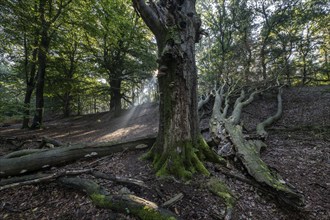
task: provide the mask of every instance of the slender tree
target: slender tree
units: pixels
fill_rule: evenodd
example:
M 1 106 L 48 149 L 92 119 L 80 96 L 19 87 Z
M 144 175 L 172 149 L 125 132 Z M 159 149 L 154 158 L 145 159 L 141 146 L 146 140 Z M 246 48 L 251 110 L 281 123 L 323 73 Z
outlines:
M 66 0 L 68 1 L 60 0 L 58 3 L 47 0 L 39 0 L 39 8 L 38 6 L 40 31 L 39 30 L 40 38 L 40 42 L 38 50 L 38 67 L 36 87 L 36 109 L 35 113 L 31 127 L 33 129 L 37 129 L 41 127 L 43 119 L 44 103 L 44 90 L 46 71 L 47 61 L 47 57 L 52 37 L 55 33 L 54 24 L 58 19 L 63 12 L 64 8 L 68 6 L 73 0 Z

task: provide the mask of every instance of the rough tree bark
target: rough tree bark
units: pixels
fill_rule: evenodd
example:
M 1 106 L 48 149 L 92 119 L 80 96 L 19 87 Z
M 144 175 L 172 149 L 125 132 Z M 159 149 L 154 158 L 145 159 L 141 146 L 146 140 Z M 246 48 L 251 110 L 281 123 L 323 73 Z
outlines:
M 154 34 L 157 40 L 158 52 L 158 77 L 160 96 L 160 116 L 159 131 L 156 143 L 147 156 L 152 160 L 158 175 L 173 175 L 180 178 L 188 178 L 197 171 L 207 174 L 209 173 L 199 159 L 205 156 L 212 156 L 212 151 L 210 150 L 200 134 L 199 129 L 197 107 L 197 71 L 195 61 L 195 44 L 199 41 L 202 32 L 200 16 L 196 13 L 195 0 L 162 0 L 156 3 L 151 1 L 147 5 L 144 0 L 133 0 L 134 6 L 144 21 Z M 213 156 L 213 159 L 218 159 Z

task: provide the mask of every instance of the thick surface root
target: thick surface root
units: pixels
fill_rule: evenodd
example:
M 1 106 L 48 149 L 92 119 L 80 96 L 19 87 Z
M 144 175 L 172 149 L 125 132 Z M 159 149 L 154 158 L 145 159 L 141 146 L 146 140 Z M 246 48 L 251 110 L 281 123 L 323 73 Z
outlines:
M 165 153 L 161 154 L 155 151 L 155 146 L 148 152 L 145 158 L 152 160 L 157 176 L 173 176 L 180 179 L 186 180 L 191 178 L 194 173 L 201 173 L 208 176 L 209 174 L 202 161 L 206 160 L 218 163 L 224 162 L 224 160 L 211 150 L 203 138 L 200 136 L 195 146 L 191 141 L 181 141 L 180 143 L 176 143 L 175 146 L 181 146 L 179 147 L 172 147 L 172 151 Z
M 147 220 L 152 220 L 156 219 L 163 220 L 172 220 L 179 219 L 179 217 L 173 213 L 165 209 L 160 208 L 154 203 L 134 195 L 129 194 L 115 195 L 110 195 L 104 188 L 100 186 L 96 183 L 90 180 L 78 178 L 73 178 L 61 177 L 58 181 L 62 184 L 68 187 L 77 189 L 86 193 L 90 198 L 95 205 L 99 207 L 113 210 L 113 211 L 131 215 L 140 219 Z
M 207 184 L 209 190 L 214 194 L 218 196 L 223 199 L 227 207 L 225 218 L 225 220 L 230 220 L 231 218 L 233 208 L 236 202 L 236 200 L 233 194 L 225 183 L 215 178 L 211 178 L 209 182 Z

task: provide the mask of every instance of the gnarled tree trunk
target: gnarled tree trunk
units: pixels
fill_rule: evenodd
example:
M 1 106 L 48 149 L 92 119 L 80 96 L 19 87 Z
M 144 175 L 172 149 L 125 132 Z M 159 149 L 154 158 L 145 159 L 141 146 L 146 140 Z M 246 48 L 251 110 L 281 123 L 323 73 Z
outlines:
M 195 43 L 199 41 L 201 30 L 201 20 L 199 16 L 196 12 L 195 1 L 181 0 L 163 0 L 156 3 L 151 2 L 147 5 L 144 0 L 133 0 L 134 5 L 141 16 L 156 37 L 158 48 L 158 77 L 160 96 L 160 116 L 159 131 L 157 140 L 149 155 L 153 160 L 158 175 L 173 175 L 182 178 L 186 178 L 196 171 L 208 173 L 200 161 L 195 152 L 198 151 L 201 157 L 206 151 L 209 156 L 211 153 L 201 136 L 199 130 L 197 107 L 197 71 L 195 61 Z

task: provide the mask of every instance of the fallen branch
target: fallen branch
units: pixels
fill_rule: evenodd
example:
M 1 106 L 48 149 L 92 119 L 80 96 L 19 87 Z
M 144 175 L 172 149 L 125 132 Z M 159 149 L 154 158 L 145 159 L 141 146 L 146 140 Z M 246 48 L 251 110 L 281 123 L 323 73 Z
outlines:
M 173 205 L 182 199 L 184 196 L 182 193 L 180 193 L 174 196 L 174 197 L 169 200 L 165 202 L 160 206 L 164 207 L 169 207 Z
M 266 146 L 265 143 L 260 140 L 247 140 L 243 134 L 242 127 L 239 123 L 242 110 L 243 107 L 251 103 L 258 91 L 251 93 L 248 99 L 244 101 L 245 97 L 244 91 L 242 90 L 241 95 L 236 100 L 232 114 L 228 117 L 224 116 L 228 113 L 226 112 L 228 108 L 228 101 L 222 112 L 222 104 L 225 94 L 221 91 L 215 95 L 217 95 L 214 105 L 214 111 L 211 119 L 210 120 L 210 128 L 213 140 L 220 140 L 219 143 L 232 143 L 237 157 L 242 163 L 250 175 L 261 185 L 273 190 L 273 193 L 278 195 L 277 197 L 288 205 L 296 208 L 300 208 L 304 206 L 304 199 L 303 195 L 297 192 L 291 185 L 286 183 L 278 174 L 270 170 L 265 162 L 260 159 L 260 149 Z M 266 121 L 263 125 L 267 126 L 270 121 Z M 273 119 L 279 117 L 277 113 Z
M 17 187 L 26 185 L 30 185 L 37 184 L 45 182 L 51 182 L 55 180 L 57 178 L 61 176 L 70 175 L 78 175 L 84 173 L 88 173 L 92 171 L 89 169 L 85 169 L 83 170 L 64 171 L 48 174 L 42 173 L 17 177 L 6 179 L 0 181 L 0 191 L 4 190 L 5 189 Z
M 59 172 L 51 173 L 40 173 L 15 177 L 10 178 L 1 180 L 0 183 L 0 191 L 5 189 L 22 186 L 25 185 L 29 185 L 38 184 L 44 182 L 49 182 L 53 181 L 62 176 L 72 175 L 89 174 L 97 178 L 105 179 L 114 182 L 125 185 L 132 186 L 137 186 L 145 188 L 149 188 L 148 187 L 143 181 L 131 178 L 122 177 L 114 176 L 110 174 L 106 174 L 98 171 L 94 171 L 91 169 L 84 169 L 82 170 L 60 171 Z
M 96 171 L 91 172 L 91 174 L 95 177 L 104 179 L 108 180 L 125 185 L 133 185 L 145 188 L 149 188 L 143 181 L 131 178 L 122 177 L 114 176 L 110 174 L 106 174 Z

